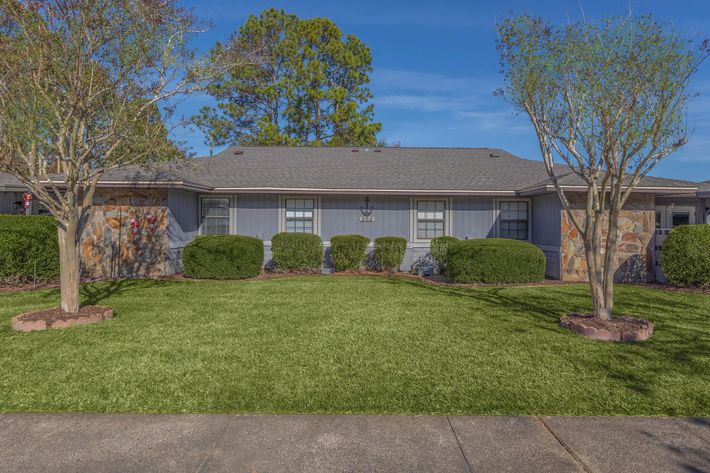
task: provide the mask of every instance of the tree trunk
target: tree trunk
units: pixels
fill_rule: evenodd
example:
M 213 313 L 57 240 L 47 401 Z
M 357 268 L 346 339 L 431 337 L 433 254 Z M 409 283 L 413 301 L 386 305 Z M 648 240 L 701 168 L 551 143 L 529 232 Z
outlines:
M 588 277 L 591 291 L 593 316 L 608 320 L 612 319 L 613 307 L 613 278 L 614 270 L 613 265 L 606 265 L 607 259 L 603 257 L 601 253 L 602 245 L 602 239 L 601 222 L 596 222 L 593 229 L 587 229 L 588 236 L 585 240 L 585 256 L 587 261 L 588 273 Z M 614 239 L 614 247 L 616 240 Z
M 58 225 L 58 231 L 60 255 L 60 296 L 61 300 L 60 305 L 63 310 L 68 313 L 77 313 L 80 306 L 80 280 L 78 244 L 78 218 L 67 223 L 64 227 Z

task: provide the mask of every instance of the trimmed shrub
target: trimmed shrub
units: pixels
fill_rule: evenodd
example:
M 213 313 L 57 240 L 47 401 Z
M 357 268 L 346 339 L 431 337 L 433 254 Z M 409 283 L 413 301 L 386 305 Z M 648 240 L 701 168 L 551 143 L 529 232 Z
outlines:
M 396 237 L 379 237 L 374 240 L 374 260 L 378 267 L 388 271 L 395 271 L 399 269 L 403 261 L 406 250 L 407 242 L 406 238 Z
M 281 270 L 319 270 L 322 264 L 323 252 L 323 244 L 321 239 L 318 235 L 307 233 L 290 233 L 284 232 L 274 235 L 271 240 L 272 246 L 272 258 L 276 269 Z
M 59 278 L 59 249 L 56 220 L 50 216 L 36 216 L 0 215 L 0 280 L 20 282 L 30 281 L 35 276 L 41 280 L 53 280 Z
M 255 277 L 261 272 L 264 256 L 263 242 L 256 238 L 238 235 L 209 235 L 198 237 L 183 249 L 183 260 L 184 274 L 189 277 L 211 279 L 241 279 Z
M 430 253 L 436 262 L 439 272 L 445 272 L 448 250 L 450 244 L 459 240 L 454 237 L 448 236 L 441 236 L 431 240 L 430 247 Z
M 366 237 L 359 235 L 339 235 L 331 238 L 331 254 L 333 261 L 335 271 L 360 270 L 364 265 L 366 259 L 368 246 L 370 240 Z
M 663 273 L 671 283 L 679 285 L 710 285 L 710 225 L 682 225 L 673 229 L 665 240 L 661 253 L 660 262 Z
M 509 239 L 478 239 L 476 240 L 465 240 L 451 243 L 448 248 L 447 269 L 447 275 L 452 281 L 460 283 L 522 283 L 539 282 L 544 280 L 546 261 L 544 254 L 539 248 L 528 242 Z

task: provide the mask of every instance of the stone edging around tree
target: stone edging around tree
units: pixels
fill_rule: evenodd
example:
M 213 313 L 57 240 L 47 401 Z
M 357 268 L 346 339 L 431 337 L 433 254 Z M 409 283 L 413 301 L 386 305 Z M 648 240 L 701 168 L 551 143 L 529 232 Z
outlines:
M 560 318 L 560 326 L 568 329 L 582 336 L 596 340 L 620 342 L 627 341 L 642 341 L 651 338 L 654 328 L 653 322 L 628 316 L 623 316 L 609 320 L 594 317 L 590 314 L 571 313 Z
M 71 326 L 92 324 L 112 319 L 113 317 L 113 309 L 107 307 L 93 306 L 82 306 L 78 314 L 68 314 L 56 308 L 22 314 L 16 316 L 11 319 L 11 326 L 14 330 L 22 332 L 40 331 L 51 329 L 67 328 Z

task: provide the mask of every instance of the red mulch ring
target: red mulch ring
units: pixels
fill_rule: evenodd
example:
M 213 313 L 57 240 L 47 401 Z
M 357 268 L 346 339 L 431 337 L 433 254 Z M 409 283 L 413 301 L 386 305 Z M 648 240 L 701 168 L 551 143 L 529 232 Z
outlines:
M 573 313 L 560 318 L 560 325 L 578 334 L 591 339 L 606 341 L 640 341 L 649 339 L 652 335 L 654 327 L 653 322 L 628 316 L 623 316 L 609 320 L 595 317 L 591 314 L 583 314 Z
M 82 306 L 78 313 L 68 313 L 58 307 L 18 315 L 11 319 L 12 328 L 17 331 L 26 332 L 70 327 L 76 325 L 83 325 L 90 324 L 112 319 L 113 315 L 113 309 L 107 307 L 95 306 Z

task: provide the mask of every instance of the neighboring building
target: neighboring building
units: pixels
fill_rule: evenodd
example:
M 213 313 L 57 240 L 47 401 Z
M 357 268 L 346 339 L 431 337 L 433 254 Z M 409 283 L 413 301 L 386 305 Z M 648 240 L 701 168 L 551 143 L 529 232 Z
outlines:
M 542 162 L 522 159 L 500 149 L 418 148 L 333 148 L 233 147 L 211 158 L 201 158 L 155 172 L 133 167 L 108 174 L 101 182 L 92 216 L 81 245 L 85 275 L 96 277 L 157 276 L 180 271 L 180 250 L 199 234 L 225 233 L 251 235 L 264 241 L 268 261 L 271 237 L 280 231 L 311 232 L 320 235 L 327 247 L 332 236 L 342 234 L 360 234 L 373 239 L 380 236 L 401 236 L 409 240 L 403 270 L 427 254 L 431 238 L 447 234 L 462 239 L 498 237 L 528 240 L 542 249 L 547 258 L 547 276 L 572 281 L 587 279 L 582 241 L 563 210 Z M 621 216 L 617 280 L 643 280 L 658 277 L 655 262 L 658 254 L 656 236 L 679 224 L 709 222 L 710 185 L 652 177 L 644 178 Z M 3 204 L 21 196 L 22 188 L 12 177 L 0 175 L 1 211 L 13 213 L 13 206 Z M 584 188 L 568 170 L 558 179 L 582 213 L 580 204 Z M 139 231 L 134 235 L 129 225 L 132 218 L 139 222 Z

